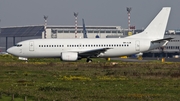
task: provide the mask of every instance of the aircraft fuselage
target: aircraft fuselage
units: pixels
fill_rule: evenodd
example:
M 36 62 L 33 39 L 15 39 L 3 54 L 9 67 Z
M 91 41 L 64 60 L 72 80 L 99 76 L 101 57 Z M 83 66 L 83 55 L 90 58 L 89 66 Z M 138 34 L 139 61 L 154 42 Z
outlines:
M 136 54 L 137 53 L 147 51 L 161 46 L 164 43 L 158 43 L 160 44 L 155 43 L 153 44 L 152 45 L 151 40 L 138 39 L 118 38 L 113 38 L 113 40 L 111 39 L 47 39 L 41 40 L 43 39 L 38 39 L 23 41 L 17 44 L 22 46 L 14 46 L 8 50 L 14 49 L 12 54 L 16 55 L 16 56 L 29 58 L 34 57 L 61 57 L 61 53 L 66 52 L 71 52 L 82 53 L 82 52 L 100 48 L 109 48 L 106 52 L 99 54 L 98 57 L 116 57 L 126 55 Z

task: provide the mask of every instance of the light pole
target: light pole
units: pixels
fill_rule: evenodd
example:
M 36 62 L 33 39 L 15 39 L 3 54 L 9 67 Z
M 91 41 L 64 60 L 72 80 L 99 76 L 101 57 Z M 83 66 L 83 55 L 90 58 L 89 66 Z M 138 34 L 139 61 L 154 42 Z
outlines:
M 77 23 L 78 23 L 77 19 L 78 13 L 75 13 L 74 11 L 75 21 L 75 38 L 77 38 Z
M 132 9 L 131 7 L 127 7 L 128 17 L 128 28 L 130 31 L 130 25 L 131 27 L 130 22 L 130 13 Z
M 48 16 L 46 16 L 44 15 L 45 24 L 44 25 L 44 39 L 48 38 L 47 37 L 46 34 L 47 22 Z

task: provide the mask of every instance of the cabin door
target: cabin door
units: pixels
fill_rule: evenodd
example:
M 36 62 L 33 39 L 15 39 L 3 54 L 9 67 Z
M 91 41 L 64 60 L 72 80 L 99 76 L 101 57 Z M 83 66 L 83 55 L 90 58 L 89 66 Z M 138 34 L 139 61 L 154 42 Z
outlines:
M 34 43 L 35 42 L 31 41 L 29 43 L 29 51 L 34 51 Z
M 140 41 L 138 40 L 136 40 L 135 45 L 135 49 L 136 51 L 140 51 Z

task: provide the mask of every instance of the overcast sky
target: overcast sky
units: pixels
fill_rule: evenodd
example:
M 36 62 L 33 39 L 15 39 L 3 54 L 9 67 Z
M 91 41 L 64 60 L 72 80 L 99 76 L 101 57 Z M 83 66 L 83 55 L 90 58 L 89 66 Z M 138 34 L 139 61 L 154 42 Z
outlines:
M 180 0 L 0 0 L 0 17 L 1 21 L 0 23 L 0 27 L 11 26 L 35 25 L 45 24 L 44 23 L 43 15 L 47 15 L 48 17 L 48 25 L 74 25 L 74 19 L 73 12 L 77 12 L 79 13 L 78 18 L 78 25 L 82 25 L 82 18 L 86 19 L 85 20 L 86 26 L 90 25 L 111 26 L 122 26 L 123 28 L 127 28 L 128 26 L 128 19 L 127 14 L 126 7 L 132 7 L 131 16 L 131 25 L 135 25 L 137 29 L 143 28 L 147 26 L 149 23 L 164 6 L 172 7 L 171 13 L 167 29 L 180 29 Z

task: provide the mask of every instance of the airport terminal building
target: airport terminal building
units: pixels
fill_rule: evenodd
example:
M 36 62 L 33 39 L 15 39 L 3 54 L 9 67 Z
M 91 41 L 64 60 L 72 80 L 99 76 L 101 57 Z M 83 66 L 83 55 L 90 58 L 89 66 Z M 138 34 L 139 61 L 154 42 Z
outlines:
M 57 39 L 66 38 L 83 38 L 83 28 L 82 26 L 78 26 L 77 29 L 77 34 L 75 34 L 75 27 L 73 26 L 47 26 L 46 30 L 46 36 L 44 36 L 45 34 L 42 34 L 42 38 L 46 37 L 46 38 L 50 39 L 48 38 L 59 38 Z M 88 38 L 100 38 L 117 37 L 122 37 L 123 35 L 123 31 L 125 30 L 121 29 L 121 26 L 86 26 L 86 29 Z

